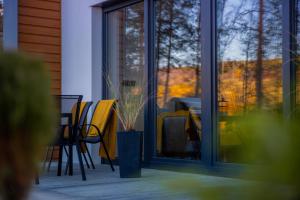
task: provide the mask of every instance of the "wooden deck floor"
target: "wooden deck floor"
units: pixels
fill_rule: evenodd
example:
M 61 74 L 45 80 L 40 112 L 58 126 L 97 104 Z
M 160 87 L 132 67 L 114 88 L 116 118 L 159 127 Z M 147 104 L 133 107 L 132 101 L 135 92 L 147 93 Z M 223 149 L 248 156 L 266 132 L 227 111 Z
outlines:
M 65 176 L 57 177 L 55 174 L 55 167 L 48 173 L 46 173 L 40 177 L 40 185 L 34 186 L 30 198 L 32 200 L 63 200 L 86 200 L 112 199 L 131 200 L 140 199 L 144 200 L 157 199 L 181 200 L 193 198 L 188 192 L 170 188 L 168 184 L 191 178 L 199 180 L 202 185 L 231 184 L 240 184 L 241 180 L 203 175 L 199 175 L 158 170 L 150 169 L 142 169 L 142 178 L 124 179 L 119 178 L 118 169 L 117 167 L 116 172 L 111 171 L 108 165 L 98 165 L 95 170 L 87 169 L 87 181 L 82 181 L 78 170 L 74 169 L 75 176 Z

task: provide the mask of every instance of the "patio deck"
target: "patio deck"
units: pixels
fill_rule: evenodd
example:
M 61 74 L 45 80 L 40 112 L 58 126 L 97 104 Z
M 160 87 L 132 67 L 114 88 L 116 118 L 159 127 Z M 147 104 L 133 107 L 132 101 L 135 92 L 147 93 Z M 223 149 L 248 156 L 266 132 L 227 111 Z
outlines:
M 168 184 L 191 178 L 199 180 L 202 185 L 218 185 L 239 184 L 244 181 L 228 178 L 218 177 L 196 174 L 183 173 L 151 169 L 142 169 L 142 178 L 123 179 L 119 178 L 118 167 L 113 173 L 108 165 L 98 165 L 95 170 L 87 169 L 87 181 L 82 181 L 81 176 L 78 169 L 74 168 L 74 176 L 66 176 L 56 177 L 55 170 L 54 166 L 49 173 L 46 173 L 40 177 L 40 185 L 33 186 L 33 190 L 29 199 L 34 200 L 48 200 L 52 199 L 59 200 L 81 200 L 116 199 L 129 200 L 142 199 L 146 200 L 155 199 L 173 199 L 177 200 L 188 199 L 194 199 L 185 191 L 170 189 Z

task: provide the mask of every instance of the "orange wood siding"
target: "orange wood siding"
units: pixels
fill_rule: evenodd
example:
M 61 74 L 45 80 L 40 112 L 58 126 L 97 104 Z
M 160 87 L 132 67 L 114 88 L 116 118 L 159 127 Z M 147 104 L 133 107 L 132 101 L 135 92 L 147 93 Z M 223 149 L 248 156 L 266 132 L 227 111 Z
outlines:
M 43 59 L 47 64 L 52 81 L 51 88 L 53 94 L 61 94 L 61 0 L 19 0 L 19 5 L 18 9 L 19 15 L 18 21 L 19 35 L 18 33 L 19 49 L 22 51 L 39 57 Z

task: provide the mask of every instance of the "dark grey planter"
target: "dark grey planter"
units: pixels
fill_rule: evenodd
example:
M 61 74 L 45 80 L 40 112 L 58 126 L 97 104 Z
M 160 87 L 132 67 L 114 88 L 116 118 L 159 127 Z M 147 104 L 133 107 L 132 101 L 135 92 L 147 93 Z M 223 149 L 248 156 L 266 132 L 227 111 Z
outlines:
M 143 136 L 143 132 L 133 131 L 129 131 L 131 132 L 117 132 L 118 152 L 119 165 L 120 177 L 123 178 L 136 178 L 141 177 L 141 170 L 142 152 Z

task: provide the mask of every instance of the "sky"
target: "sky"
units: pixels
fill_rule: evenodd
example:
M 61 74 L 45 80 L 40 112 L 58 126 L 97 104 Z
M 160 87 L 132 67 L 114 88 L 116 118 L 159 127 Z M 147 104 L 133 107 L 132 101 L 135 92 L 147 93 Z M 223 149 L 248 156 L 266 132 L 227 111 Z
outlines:
M 242 44 L 241 37 L 245 37 L 244 33 L 240 30 L 235 36 L 231 42 L 226 48 L 224 52 L 224 55 L 223 60 L 243 60 L 245 59 L 245 55 L 243 53 L 243 48 L 245 48 L 246 47 Z M 223 16 L 226 21 L 226 17 L 227 15 L 230 19 L 234 15 L 236 8 L 240 6 L 240 1 L 232 0 L 227 0 Z M 248 10 L 252 10 L 253 9 L 257 10 L 257 9 L 256 5 L 252 3 L 258 3 L 252 0 L 245 0 L 243 5 L 242 5 L 240 10 L 239 13 L 248 13 Z M 248 26 L 256 28 L 258 24 L 251 24 L 251 22 L 248 22 L 250 15 L 248 14 L 243 14 L 238 18 L 242 21 L 247 22 Z M 273 56 L 272 54 L 267 57 L 271 58 L 275 58 L 282 53 L 278 52 L 274 52 Z M 254 13 L 252 12 L 254 17 L 254 21 L 257 21 L 258 16 L 257 11 L 254 11 Z M 283 41 L 280 41 L 281 37 L 276 41 L 272 41 L 276 47 L 276 43 L 280 44 Z M 273 33 L 276 33 L 276 29 L 271 29 Z M 268 13 L 269 12 L 265 12 L 264 17 L 265 20 L 266 18 L 266 13 Z M 280 4 L 280 0 L 278 0 L 278 7 Z M 275 38 L 277 38 L 278 35 L 277 34 Z M 263 33 L 265 34 L 266 29 Z M 269 8 L 264 8 L 267 9 Z

